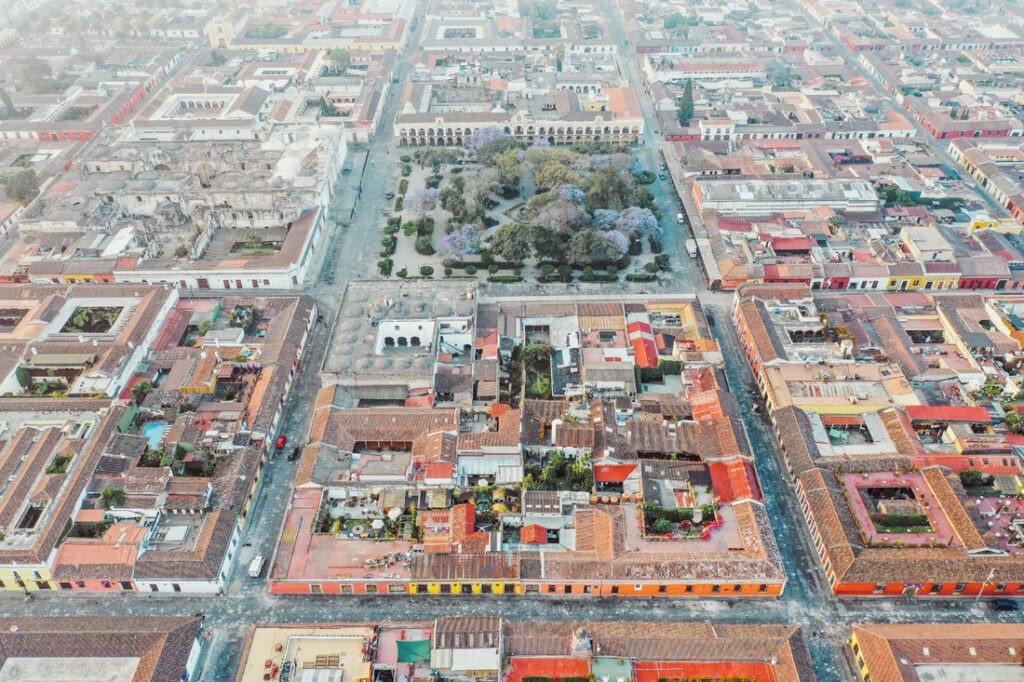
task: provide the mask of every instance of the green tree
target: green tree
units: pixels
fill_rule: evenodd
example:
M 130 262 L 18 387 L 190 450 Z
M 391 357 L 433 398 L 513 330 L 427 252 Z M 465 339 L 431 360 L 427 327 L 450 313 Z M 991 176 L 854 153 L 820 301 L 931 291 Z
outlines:
M 544 226 L 534 225 L 531 229 L 531 238 L 533 246 L 539 258 L 560 261 L 565 258 L 566 244 L 564 237 L 552 229 Z
M 16 369 L 16 377 L 21 387 L 27 391 L 31 391 L 33 387 L 33 382 L 29 369 L 19 365 Z
M 102 489 L 100 496 L 100 504 L 103 509 L 109 509 L 117 507 L 123 507 L 127 502 L 127 495 L 123 489 L 118 488 L 111 486 L 107 486 Z
M 631 204 L 630 199 L 636 181 L 611 164 L 608 164 L 597 168 L 589 179 L 586 189 L 586 207 L 593 212 L 601 209 L 622 210 Z
M 36 197 L 39 192 L 39 181 L 36 172 L 32 169 L 28 169 L 17 172 L 7 185 L 7 193 L 13 200 L 24 203 L 27 203 Z
M 333 69 L 344 73 L 348 68 L 351 63 L 351 55 L 348 50 L 341 48 L 332 48 L 327 51 L 326 58 Z
M 507 224 L 498 229 L 490 241 L 491 252 L 502 257 L 507 261 L 520 263 L 532 254 L 532 236 L 529 226 L 522 224 Z
M 153 390 L 153 384 L 146 380 L 139 382 L 132 387 L 132 394 L 134 399 L 137 404 L 141 405 L 145 398 Z
M 968 469 L 961 472 L 959 475 L 961 482 L 966 488 L 976 487 L 984 484 L 986 476 L 981 471 L 972 469 Z
M 538 191 L 545 191 L 563 184 L 571 184 L 576 185 L 580 184 L 580 176 L 571 169 L 559 162 L 552 160 L 544 163 L 539 167 L 534 177 L 534 181 L 537 187 Z
M 568 262 L 575 266 L 580 267 L 606 262 L 610 259 L 609 242 L 603 235 L 592 228 L 588 228 L 577 232 L 570 238 L 566 254 Z
M 30 56 L 22 63 L 22 71 L 23 77 L 27 80 L 32 80 L 47 79 L 53 77 L 53 72 L 48 62 L 34 56 Z
M 518 149 L 509 149 L 494 157 L 494 167 L 498 174 L 498 182 L 509 187 L 518 187 L 520 180 L 520 166 L 518 158 Z
M 693 84 L 692 79 L 688 79 L 677 106 L 677 113 L 679 122 L 684 126 L 688 125 L 690 120 L 693 116 L 694 112 Z

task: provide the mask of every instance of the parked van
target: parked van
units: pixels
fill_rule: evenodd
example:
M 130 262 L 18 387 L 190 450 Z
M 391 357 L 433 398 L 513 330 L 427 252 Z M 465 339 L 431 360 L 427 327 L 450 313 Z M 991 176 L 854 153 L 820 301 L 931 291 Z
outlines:
M 257 578 L 261 576 L 265 562 L 265 557 L 261 555 L 255 557 L 250 564 L 248 571 L 250 577 Z
M 695 258 L 697 255 L 697 242 L 693 239 L 686 239 L 686 250 L 690 258 Z

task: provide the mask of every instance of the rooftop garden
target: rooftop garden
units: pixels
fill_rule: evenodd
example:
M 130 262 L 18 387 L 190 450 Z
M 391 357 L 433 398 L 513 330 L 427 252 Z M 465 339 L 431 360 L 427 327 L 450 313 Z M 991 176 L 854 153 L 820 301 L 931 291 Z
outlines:
M 926 534 L 934 531 L 926 514 L 897 514 L 875 513 L 872 518 L 875 528 L 879 533 L 890 534 Z
M 677 539 L 709 539 L 711 531 L 720 526 L 721 522 L 717 515 L 718 507 L 713 503 L 691 508 L 665 508 L 656 502 L 648 500 L 640 505 L 645 535 Z

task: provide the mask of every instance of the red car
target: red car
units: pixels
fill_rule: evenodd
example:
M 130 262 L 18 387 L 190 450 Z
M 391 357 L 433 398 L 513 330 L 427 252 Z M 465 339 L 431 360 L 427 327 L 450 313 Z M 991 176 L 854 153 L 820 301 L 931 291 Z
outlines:
M 286 446 L 288 440 L 286 435 L 282 435 L 278 437 L 275 446 L 277 450 L 283 450 Z

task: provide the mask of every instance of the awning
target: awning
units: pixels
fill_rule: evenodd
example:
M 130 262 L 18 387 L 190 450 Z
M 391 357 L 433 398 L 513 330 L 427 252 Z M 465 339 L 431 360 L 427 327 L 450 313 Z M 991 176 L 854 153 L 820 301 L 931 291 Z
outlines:
M 424 662 L 430 660 L 431 649 L 430 640 L 407 640 L 407 641 L 397 641 L 397 661 L 400 663 L 407 663 Z

